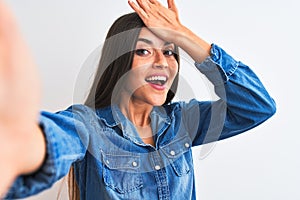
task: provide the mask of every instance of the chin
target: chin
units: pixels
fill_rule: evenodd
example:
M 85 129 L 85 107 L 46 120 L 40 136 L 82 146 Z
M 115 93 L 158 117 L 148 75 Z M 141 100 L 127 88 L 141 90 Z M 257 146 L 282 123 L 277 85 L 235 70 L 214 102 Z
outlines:
M 150 104 L 154 106 L 161 106 L 165 103 L 166 99 L 167 98 L 163 98 L 159 97 L 161 98 L 151 99 L 150 101 L 151 103 Z
M 162 103 L 153 103 L 152 106 L 161 106 L 165 103 L 164 102 Z

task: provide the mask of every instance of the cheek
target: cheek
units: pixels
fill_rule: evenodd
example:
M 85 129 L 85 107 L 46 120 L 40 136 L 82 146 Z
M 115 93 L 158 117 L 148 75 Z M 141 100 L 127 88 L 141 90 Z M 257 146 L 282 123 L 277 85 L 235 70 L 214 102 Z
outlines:
M 177 61 L 176 60 L 169 63 L 170 73 L 173 79 L 174 79 L 177 74 L 179 70 L 179 67 Z
M 134 68 L 127 74 L 125 86 L 126 90 L 132 93 L 136 90 L 144 85 L 145 85 L 145 83 L 143 79 L 140 77 L 144 77 L 143 72 L 141 68 Z
M 139 67 L 139 61 L 136 57 L 135 55 L 132 62 L 132 64 L 131 68 L 133 69 L 137 67 L 138 65 Z
M 132 63 L 131 69 L 134 70 L 138 68 L 147 66 L 151 66 L 152 60 L 148 58 L 142 58 L 138 56 L 134 55 Z

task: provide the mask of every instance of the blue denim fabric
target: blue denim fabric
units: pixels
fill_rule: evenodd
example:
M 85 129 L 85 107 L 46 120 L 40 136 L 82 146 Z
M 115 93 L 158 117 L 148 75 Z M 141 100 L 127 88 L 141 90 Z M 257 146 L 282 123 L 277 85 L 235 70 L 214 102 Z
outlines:
M 236 61 L 221 48 L 213 44 L 210 57 L 201 63 L 194 64 L 214 85 L 214 89 L 220 99 L 216 101 L 209 101 L 203 102 L 193 99 L 189 102 L 177 102 L 161 107 L 154 107 L 151 113 L 151 125 L 154 135 L 156 147 L 143 143 L 133 125 L 122 113 L 116 104 L 103 109 L 94 110 L 83 105 L 74 105 L 63 111 L 55 113 L 41 112 L 40 125 L 44 131 L 47 144 L 47 154 L 44 164 L 36 173 L 18 178 L 7 195 L 6 199 L 23 197 L 37 193 L 49 187 L 68 173 L 70 166 L 74 166 L 76 178 L 80 189 L 81 199 L 120 199 L 124 200 L 157 199 L 187 200 L 196 198 L 194 170 L 191 147 L 198 145 L 228 138 L 253 128 L 266 120 L 274 114 L 276 109 L 275 104 L 256 75 L 244 64 Z

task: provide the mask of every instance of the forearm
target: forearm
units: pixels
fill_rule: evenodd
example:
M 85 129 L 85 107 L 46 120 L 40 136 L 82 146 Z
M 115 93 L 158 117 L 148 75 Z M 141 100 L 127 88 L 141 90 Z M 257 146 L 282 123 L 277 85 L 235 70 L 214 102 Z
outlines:
M 42 138 L 36 138 L 36 140 L 45 140 L 46 147 L 45 154 L 45 158 L 41 160 L 42 164 L 38 168 L 38 161 L 36 164 L 37 169 L 30 174 L 26 173 L 31 171 L 33 166 L 29 166 L 29 168 L 23 168 L 22 175 L 18 177 L 8 191 L 6 198 L 9 199 L 24 198 L 38 193 L 46 189 L 50 188 L 53 184 L 64 176 L 69 172 L 70 167 L 73 163 L 83 159 L 86 154 L 87 148 L 89 145 L 90 133 L 96 133 L 100 130 L 97 126 L 98 122 L 97 116 L 93 110 L 81 105 L 76 106 L 72 106 L 66 110 L 55 113 L 47 112 L 41 112 L 39 119 L 39 126 L 42 131 Z M 33 146 L 34 144 L 34 139 L 31 139 Z M 24 169 L 28 169 L 25 172 Z
M 178 30 L 175 34 L 176 36 L 174 40 L 175 45 L 176 44 L 192 57 L 192 59 L 198 63 L 200 63 L 205 60 L 205 58 L 209 56 L 210 54 L 211 46 L 212 45 L 207 42 L 198 36 L 189 29 L 182 25 L 178 28 Z
M 274 114 L 276 110 L 276 106 L 274 101 L 268 93 L 255 73 L 246 65 L 235 60 L 222 49 L 213 44 L 212 46 L 211 56 L 201 63 L 196 63 L 196 67 L 214 84 L 216 94 L 221 98 L 218 101 L 206 104 L 200 104 L 201 116 L 199 128 L 195 134 L 197 139 L 193 143 L 197 145 L 218 140 L 227 138 L 236 135 L 252 128 L 262 123 Z M 212 130 L 208 127 L 213 127 L 216 129 Z

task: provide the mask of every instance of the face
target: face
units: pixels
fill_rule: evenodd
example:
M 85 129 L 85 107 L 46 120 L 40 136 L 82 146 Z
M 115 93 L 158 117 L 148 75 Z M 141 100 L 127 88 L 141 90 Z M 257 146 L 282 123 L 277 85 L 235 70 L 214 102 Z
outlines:
M 131 70 L 128 77 L 129 78 L 126 86 L 126 90 L 130 95 L 130 100 L 136 102 L 141 103 L 145 103 L 150 105 L 155 106 L 163 105 L 166 100 L 168 92 L 173 82 L 175 77 L 178 72 L 178 64 L 174 56 L 175 44 L 164 41 L 159 38 L 146 28 L 142 28 L 136 45 L 132 66 Z

